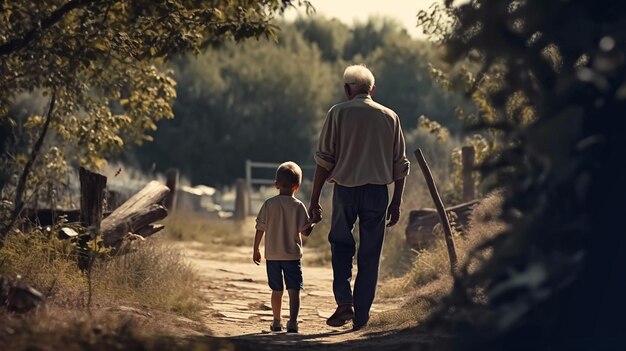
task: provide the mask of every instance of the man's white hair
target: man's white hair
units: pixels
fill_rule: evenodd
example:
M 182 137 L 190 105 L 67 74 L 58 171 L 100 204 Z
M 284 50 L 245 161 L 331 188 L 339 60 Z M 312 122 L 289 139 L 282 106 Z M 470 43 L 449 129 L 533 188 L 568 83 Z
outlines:
M 360 93 L 369 93 L 375 84 L 375 80 L 374 76 L 370 70 L 366 66 L 361 64 L 362 65 L 351 65 L 346 68 L 344 72 L 343 77 L 344 83 L 354 87 L 355 90 Z

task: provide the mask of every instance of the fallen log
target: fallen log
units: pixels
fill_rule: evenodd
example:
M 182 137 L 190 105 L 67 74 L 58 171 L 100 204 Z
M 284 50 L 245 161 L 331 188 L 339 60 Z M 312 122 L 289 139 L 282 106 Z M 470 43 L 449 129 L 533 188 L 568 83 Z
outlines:
M 101 227 L 102 238 L 106 246 L 118 246 L 129 232 L 141 235 L 145 237 L 160 231 L 163 227 L 152 223 L 165 218 L 167 215 L 167 210 L 160 204 L 168 193 L 170 188 L 156 181 L 151 181 L 140 191 L 133 196 L 110 214 L 109 216 L 102 220 Z

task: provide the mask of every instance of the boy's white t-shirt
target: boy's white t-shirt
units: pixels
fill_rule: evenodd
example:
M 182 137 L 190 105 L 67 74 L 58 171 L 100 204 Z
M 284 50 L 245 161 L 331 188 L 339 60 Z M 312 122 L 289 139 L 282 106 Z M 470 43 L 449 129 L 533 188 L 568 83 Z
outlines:
M 256 229 L 261 230 L 265 232 L 265 260 L 299 260 L 302 256 L 302 239 L 300 233 L 306 229 L 310 224 L 309 217 L 305 205 L 293 196 L 285 195 L 277 195 L 265 201 L 260 210 L 256 220 Z

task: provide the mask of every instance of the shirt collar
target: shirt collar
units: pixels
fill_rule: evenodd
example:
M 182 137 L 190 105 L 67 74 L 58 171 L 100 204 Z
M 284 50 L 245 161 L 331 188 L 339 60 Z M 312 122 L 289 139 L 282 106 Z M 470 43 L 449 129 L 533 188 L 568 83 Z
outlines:
M 364 93 L 360 93 L 362 94 L 358 94 L 354 96 L 355 100 L 356 98 L 363 99 L 370 99 L 372 98 L 368 95 L 370 94 Z

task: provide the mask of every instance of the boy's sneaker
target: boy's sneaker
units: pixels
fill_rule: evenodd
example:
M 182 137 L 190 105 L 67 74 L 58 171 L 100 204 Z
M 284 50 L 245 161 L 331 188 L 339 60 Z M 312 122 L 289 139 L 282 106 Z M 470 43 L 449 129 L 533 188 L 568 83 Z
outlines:
M 287 324 L 287 333 L 298 333 L 298 322 L 296 321 L 288 321 Z
M 280 320 L 274 320 L 272 324 L 270 326 L 270 331 L 274 332 L 278 332 L 282 331 L 283 327 Z

